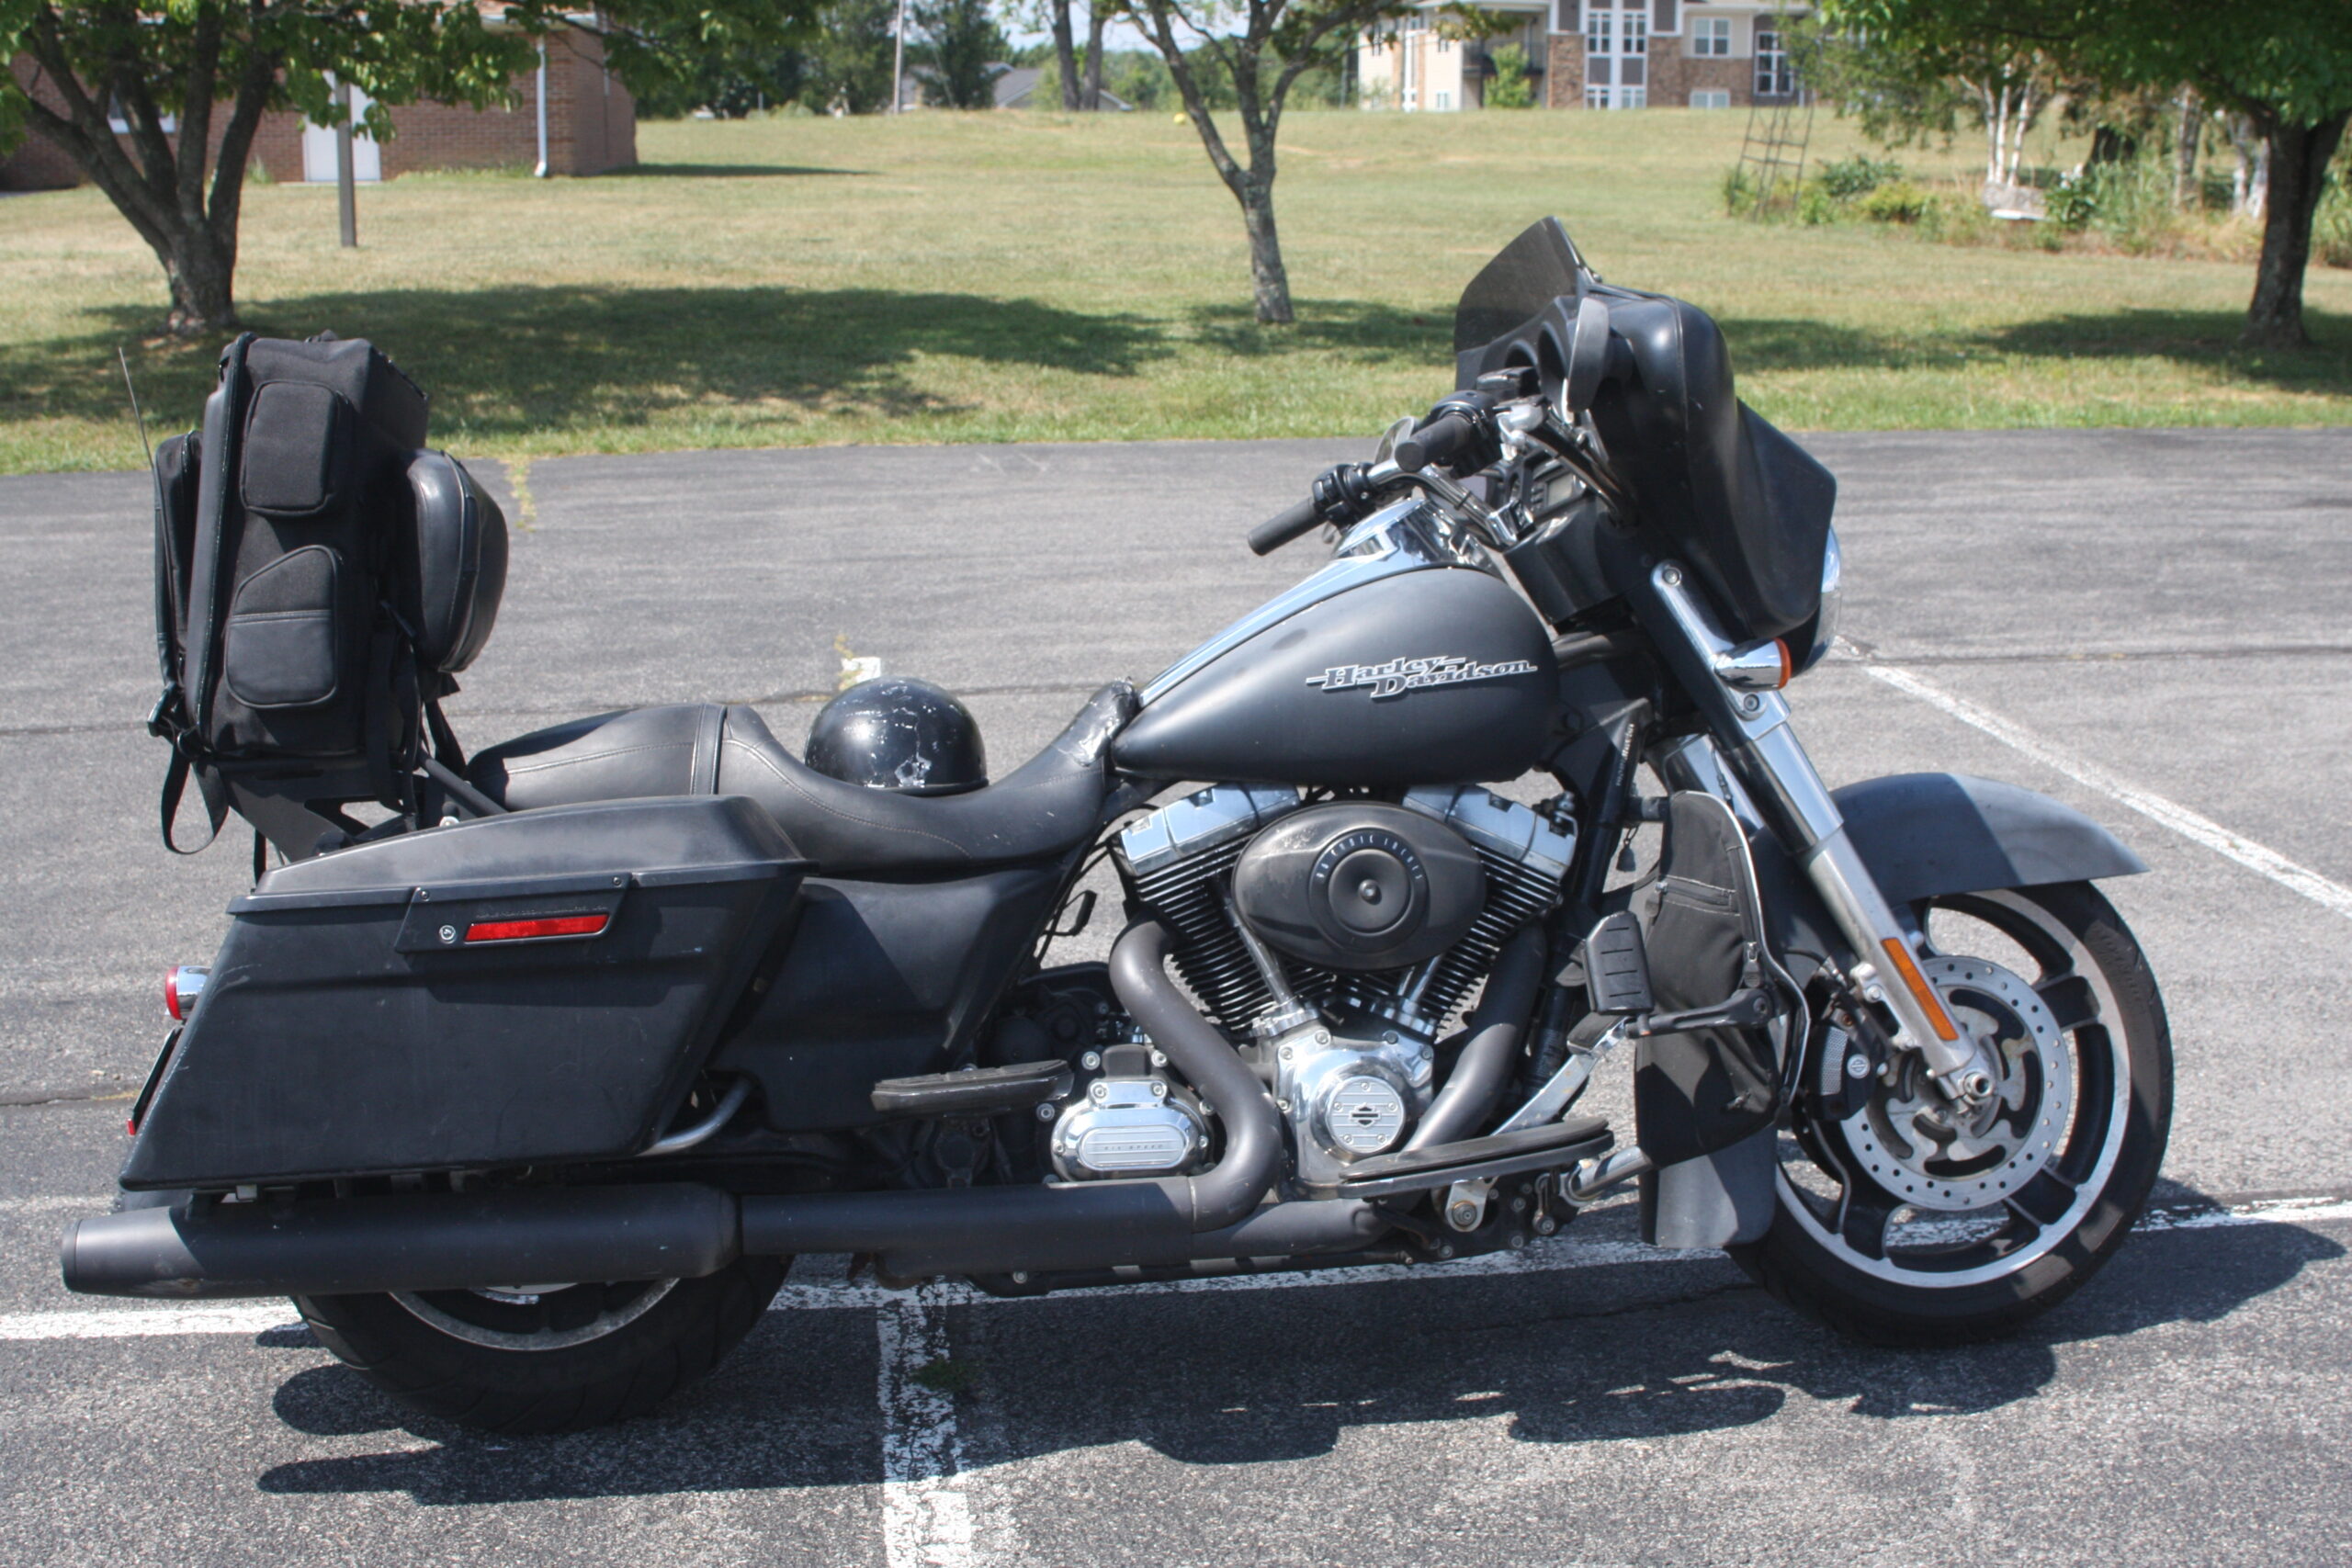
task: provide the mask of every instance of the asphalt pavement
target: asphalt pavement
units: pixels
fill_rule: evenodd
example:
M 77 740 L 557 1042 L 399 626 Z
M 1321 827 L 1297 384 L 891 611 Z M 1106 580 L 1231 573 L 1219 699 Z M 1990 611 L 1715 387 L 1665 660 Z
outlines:
M 2153 868 L 2110 888 L 2164 982 L 2178 1053 L 2177 1122 L 2155 1215 L 2097 1281 L 2019 1339 L 1934 1355 L 1860 1349 L 1780 1310 L 1718 1256 L 1645 1254 L 1620 1205 L 1508 1265 L 1001 1304 L 949 1288 L 884 1293 L 815 1258 L 723 1371 L 647 1421 L 579 1438 L 493 1440 L 404 1416 L 313 1346 L 281 1303 L 185 1311 L 69 1298 L 53 1272 L 56 1229 L 107 1200 L 128 1097 L 161 1036 L 160 970 L 209 954 L 248 864 L 242 840 L 183 860 L 156 841 L 147 490 L 135 474 L 0 479 L 0 1561 L 15 1563 L 606 1562 L 1668 1563 L 2339 1563 L 2352 1559 L 2352 1406 L 2345 1368 L 2352 1209 L 2352 1010 L 2340 978 L 2352 920 L 2352 432 L 1860 434 L 1807 440 L 1841 477 L 1850 649 L 1792 688 L 1798 727 L 1830 781 L 1945 767 L 2043 788 L 2110 825 Z M 790 742 L 853 659 L 936 680 L 967 695 L 1001 773 L 1043 744 L 1103 679 L 1148 675 L 1315 564 L 1311 545 L 1256 561 L 1239 536 L 1357 442 L 702 453 L 481 466 L 518 525 L 505 610 L 452 716 L 474 745 L 601 707 L 699 698 L 755 703 Z

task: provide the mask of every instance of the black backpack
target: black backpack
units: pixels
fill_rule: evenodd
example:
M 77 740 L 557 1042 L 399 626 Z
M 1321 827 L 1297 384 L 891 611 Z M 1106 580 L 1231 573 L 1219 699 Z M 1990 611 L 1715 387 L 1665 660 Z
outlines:
M 155 453 L 158 653 L 164 688 L 149 726 L 175 748 L 161 803 L 165 844 L 188 778 L 198 781 L 215 835 L 232 807 L 289 857 L 310 854 L 322 838 L 364 832 L 340 807 L 372 800 L 410 821 L 436 806 L 433 781 L 459 772 L 464 761 L 438 705 L 491 635 L 508 565 L 505 521 L 496 505 L 447 454 L 426 450 L 426 399 L 411 380 L 365 340 L 266 340 L 247 333 L 227 347 L 200 432 L 166 440 Z

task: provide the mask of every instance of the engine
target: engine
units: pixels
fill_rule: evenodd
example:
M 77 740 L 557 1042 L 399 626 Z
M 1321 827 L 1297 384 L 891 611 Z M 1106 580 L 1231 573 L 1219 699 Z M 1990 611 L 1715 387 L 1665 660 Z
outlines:
M 1399 1147 L 1434 1095 L 1435 1042 L 1510 934 L 1556 900 L 1576 844 L 1573 824 L 1475 787 L 1415 788 L 1396 803 L 1350 799 L 1308 807 L 1293 788 L 1220 784 L 1163 807 L 1122 832 L 1115 858 L 1132 897 L 1171 929 L 1178 971 L 1211 1018 L 1248 1046 L 1291 1125 L 1298 1179 L 1310 1184 L 1333 1180 L 1350 1163 Z M 1193 1108 L 1170 1109 L 1170 1088 L 1120 1084 L 1105 1091 L 1168 1126 Z M 1056 1164 L 1068 1178 L 1135 1174 L 1137 1168 L 1106 1168 L 1073 1151 L 1057 1128 Z M 1160 1169 L 1188 1168 L 1204 1136 L 1178 1161 Z M 1064 1118 L 1088 1115 L 1091 1108 L 1073 1105 Z

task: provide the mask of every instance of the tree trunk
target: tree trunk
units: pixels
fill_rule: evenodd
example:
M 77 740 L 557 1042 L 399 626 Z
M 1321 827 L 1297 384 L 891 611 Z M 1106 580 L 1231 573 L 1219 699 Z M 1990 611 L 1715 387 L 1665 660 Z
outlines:
M 172 251 L 163 257 L 174 303 L 165 328 L 173 336 L 198 337 L 232 332 L 240 325 L 232 299 L 233 256 L 225 254 L 209 224 L 198 223 L 175 237 Z
M 1256 168 L 1245 173 L 1236 195 L 1241 206 L 1250 243 L 1256 321 L 1263 324 L 1290 324 L 1295 319 L 1275 221 L 1270 180 L 1261 179 Z
M 1109 17 L 1105 0 L 1093 0 L 1089 11 L 1089 27 L 1080 86 L 1079 107 L 1084 111 L 1096 113 L 1101 107 L 1103 60 L 1103 34 Z
M 1049 0 L 1049 18 L 1055 51 L 1062 107 L 1069 112 L 1080 107 L 1080 85 L 1074 40 L 1070 0 Z
M 2179 99 L 2179 117 L 2176 153 L 2175 206 L 2179 209 L 2189 209 L 2199 205 L 2198 163 L 2204 122 L 2203 107 L 2194 89 L 2184 89 Z
M 2267 129 L 2268 190 L 2256 284 L 2242 341 L 2250 347 L 2295 348 L 2311 343 L 2303 322 L 2303 283 L 2310 255 L 2313 219 L 2324 187 L 2325 172 L 2352 115 L 2346 111 L 2314 125 L 2273 124 Z

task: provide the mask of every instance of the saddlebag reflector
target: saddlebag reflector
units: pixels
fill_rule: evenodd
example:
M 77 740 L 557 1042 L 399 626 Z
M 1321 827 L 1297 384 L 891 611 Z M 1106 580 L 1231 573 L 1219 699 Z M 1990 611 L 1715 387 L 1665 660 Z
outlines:
M 725 1021 L 794 908 L 805 867 L 767 813 L 739 796 L 635 800 L 521 812 L 374 841 L 278 868 L 231 906 L 232 928 L 146 1117 L 121 1180 L 128 1189 L 215 1188 L 327 1178 L 627 1157 L 646 1145 L 677 1111 Z

